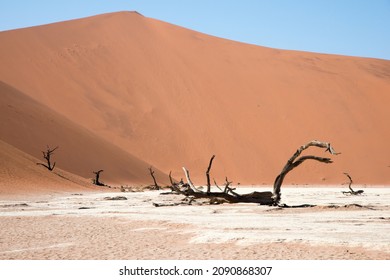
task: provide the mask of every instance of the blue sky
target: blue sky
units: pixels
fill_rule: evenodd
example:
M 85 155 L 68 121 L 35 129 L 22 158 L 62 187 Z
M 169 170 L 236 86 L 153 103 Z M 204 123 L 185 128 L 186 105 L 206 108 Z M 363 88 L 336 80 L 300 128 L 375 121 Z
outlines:
M 104 13 L 125 10 L 136 10 L 145 16 L 158 19 L 212 35 L 253 44 L 283 49 L 290 49 L 326 53 L 381 58 L 390 60 L 390 0 L 258 0 L 83 0 L 0 0 L 0 30 L 5 30 L 50 23 Z

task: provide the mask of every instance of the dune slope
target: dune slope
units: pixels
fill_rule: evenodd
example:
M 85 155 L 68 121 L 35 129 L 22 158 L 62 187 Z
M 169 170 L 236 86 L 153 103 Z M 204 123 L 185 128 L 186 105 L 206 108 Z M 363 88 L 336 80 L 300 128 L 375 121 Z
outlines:
M 91 182 L 86 179 L 57 168 L 50 172 L 42 166 L 36 165 L 37 159 L 0 140 L 0 197 L 9 196 L 21 195 L 25 196 L 30 194 L 59 193 L 66 191 L 84 191 L 93 190 L 97 191 L 99 188 L 92 185 Z
M 130 12 L 121 12 L 0 33 L 0 79 L 79 126 L 98 136 L 167 173 L 171 170 L 177 178 L 183 177 L 180 166 L 188 166 L 196 183 L 205 184 L 204 173 L 211 155 L 217 155 L 211 174 L 221 183 L 227 175 L 230 180 L 247 184 L 271 183 L 287 160 L 299 146 L 313 139 L 328 141 L 342 154 L 337 156 L 331 166 L 314 162 L 306 163 L 287 176 L 286 183 L 340 183 L 346 180 L 342 172 L 349 172 L 358 183 L 389 184 L 390 131 L 387 126 L 390 119 L 390 61 L 383 60 L 271 49 L 213 37 Z M 18 147 L 27 151 L 25 147 L 28 139 L 21 139 Z M 7 142 L 14 143 L 18 137 L 15 133 Z M 63 153 L 72 150 L 61 145 Z M 86 140 L 82 147 L 90 146 Z
M 57 113 L 4 83 L 0 82 L 0 93 L 1 97 L 0 110 L 0 139 L 37 158 L 37 162 L 44 162 L 41 151 L 46 151 L 47 144 L 52 148 L 59 146 L 51 159 L 57 163 L 56 166 L 88 179 L 94 177 L 92 171 L 105 170 L 101 174 L 101 180 L 106 183 L 122 184 L 126 183 L 151 184 L 152 180 L 148 172 L 149 164 L 127 153 L 96 135 L 61 116 Z M 164 182 L 168 180 L 167 176 L 156 170 L 156 176 Z M 3 161 L 1 167 L 6 169 L 7 161 Z M 31 168 L 29 165 L 21 168 Z

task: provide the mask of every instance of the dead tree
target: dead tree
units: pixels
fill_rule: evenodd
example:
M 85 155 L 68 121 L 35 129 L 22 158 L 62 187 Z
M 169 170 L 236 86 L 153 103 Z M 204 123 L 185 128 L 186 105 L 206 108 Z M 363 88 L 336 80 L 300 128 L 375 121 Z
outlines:
M 194 199 L 201 198 L 207 198 L 212 205 L 216 200 L 218 204 L 226 202 L 231 203 L 257 203 L 263 205 L 272 205 L 282 207 L 287 207 L 289 206 L 279 204 L 281 197 L 281 191 L 280 193 L 281 186 L 286 175 L 293 169 L 297 167 L 306 160 L 310 159 L 325 163 L 332 163 L 331 159 L 311 155 L 299 157 L 303 151 L 312 146 L 321 148 L 333 155 L 338 155 L 330 144 L 330 143 L 313 140 L 305 145 L 301 146 L 287 162 L 281 172 L 276 178 L 274 184 L 273 192 L 268 191 L 262 192 L 254 192 L 246 194 L 240 194 L 235 192 L 235 188 L 230 187 L 231 183 L 226 176 L 225 182 L 226 180 L 224 191 L 219 187 L 214 178 L 214 183 L 220 190 L 220 192 L 211 192 L 210 179 L 209 175 L 214 155 L 210 160 L 206 173 L 207 181 L 207 191 L 203 192 L 195 187 L 190 178 L 189 172 L 184 166 L 183 168 L 188 184 L 181 184 L 181 190 L 179 187 L 179 193 L 189 197 L 193 197 Z M 307 207 L 307 205 L 301 205 L 300 207 Z M 173 184 L 172 179 L 171 182 Z
M 239 194 L 233 191 L 236 190 L 230 187 L 231 181 L 230 183 L 226 177 L 226 182 L 224 191 L 218 192 L 204 192 L 196 188 L 192 181 L 190 177 L 189 172 L 184 166 L 183 170 L 185 174 L 188 184 L 185 184 L 185 189 L 180 193 L 186 196 L 190 196 L 195 198 L 205 198 L 210 199 L 210 203 L 216 199 L 221 199 L 225 202 L 232 203 L 246 202 L 247 203 L 258 203 L 264 205 L 270 205 L 273 203 L 272 196 L 272 192 L 267 191 L 265 192 L 254 192 L 246 194 Z M 212 164 L 209 164 L 210 169 Z
M 182 167 L 183 170 L 185 174 L 186 179 L 188 183 L 188 184 L 185 185 L 187 186 L 189 191 L 192 192 L 190 191 L 197 192 L 201 192 L 200 190 L 196 188 L 194 184 L 192 182 L 190 178 L 189 171 L 184 167 Z
M 351 186 L 353 182 L 352 178 L 351 177 L 348 173 L 344 172 L 344 174 L 348 177 L 349 181 L 349 187 L 350 191 L 344 191 L 342 192 L 343 194 L 358 195 L 362 194 L 364 191 L 362 190 L 354 191 Z
M 338 155 L 333 148 L 330 143 L 317 141 L 318 140 L 313 140 L 306 144 L 301 146 L 287 162 L 281 172 L 276 178 L 274 184 L 273 192 L 273 196 L 274 205 L 278 205 L 280 201 L 281 197 L 281 191 L 280 193 L 281 186 L 286 175 L 292 170 L 297 167 L 305 161 L 309 159 L 314 160 L 325 163 L 332 163 L 332 160 L 330 158 L 326 158 L 309 155 L 310 156 L 305 156 L 299 157 L 301 153 L 309 147 L 313 146 L 326 149 L 325 152 L 328 152 L 333 155 Z
M 179 187 L 180 183 L 175 182 L 175 181 L 172 177 L 171 173 L 173 172 L 171 171 L 170 170 L 169 177 L 171 185 L 171 189 L 172 193 L 178 194 L 180 193 L 180 189 Z
M 46 160 L 47 164 L 41 163 L 37 163 L 37 165 L 41 165 L 48 169 L 50 171 L 52 171 L 55 167 L 56 163 L 55 161 L 53 165 L 51 162 L 51 157 L 53 154 L 55 150 L 59 148 L 58 146 L 53 149 L 49 149 L 51 148 L 47 145 L 47 149 L 45 153 L 45 151 L 42 151 L 44 159 Z
M 95 173 L 95 178 L 93 182 L 95 185 L 100 186 L 105 186 L 105 184 L 99 181 L 100 177 L 100 173 L 104 171 L 105 170 L 99 170 L 97 171 L 93 171 L 94 175 Z
M 214 179 L 214 183 L 217 188 L 222 191 L 222 190 L 218 185 L 214 177 L 213 181 Z
M 213 160 L 214 160 L 215 156 L 216 155 L 213 155 L 210 160 L 209 165 L 206 171 L 207 185 L 207 193 L 209 194 L 211 190 L 210 176 L 210 172 Z
M 160 190 L 160 186 L 158 184 L 154 175 L 154 169 L 153 171 L 152 167 L 147 168 L 149 169 L 149 171 L 154 183 L 153 188 L 155 190 Z
M 170 171 L 169 176 L 170 181 L 172 186 L 175 185 L 177 185 L 176 182 L 175 183 L 171 175 L 172 171 Z
M 223 192 L 226 193 L 230 193 L 234 195 L 235 196 L 239 196 L 239 194 L 238 194 L 235 192 L 233 192 L 237 189 L 236 188 L 232 188 L 229 186 L 233 183 L 232 181 L 228 181 L 228 179 L 226 176 L 225 181 L 225 188 Z

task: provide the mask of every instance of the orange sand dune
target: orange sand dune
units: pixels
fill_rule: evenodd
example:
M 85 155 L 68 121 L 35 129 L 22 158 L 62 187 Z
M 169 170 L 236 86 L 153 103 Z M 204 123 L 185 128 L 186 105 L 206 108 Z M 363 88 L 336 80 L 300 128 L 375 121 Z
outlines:
M 271 183 L 297 147 L 313 139 L 328 141 L 342 154 L 336 157 L 333 164 L 306 163 L 286 178 L 286 183 L 340 183 L 346 180 L 341 172 L 349 172 L 357 183 L 390 184 L 390 131 L 389 127 L 390 113 L 390 61 L 383 60 L 271 49 L 213 37 L 129 12 L 120 12 L 76 20 L 0 33 L 0 79 L 69 120 L 68 126 L 77 125 L 89 131 L 91 140 L 97 135 L 121 149 L 157 167 L 167 174 L 171 169 L 176 177 L 183 177 L 181 170 L 183 165 L 189 168 L 195 183 L 205 184 L 204 173 L 211 155 L 217 155 L 211 174 L 221 183 L 227 175 L 230 180 L 247 184 Z M 26 148 L 30 140 L 25 133 L 22 140 L 17 138 L 23 123 L 30 118 L 26 114 L 16 126 L 13 136 L 4 136 L 8 142 L 30 153 L 38 148 Z M 61 144 L 61 152 L 78 154 L 93 144 L 84 138 L 85 142 L 68 147 Z M 115 155 L 103 158 L 113 166 L 131 169 L 116 162 Z M 39 146 L 46 145 L 47 139 L 42 142 L 33 142 Z M 84 176 L 86 171 L 70 170 Z
M 101 182 L 118 184 L 128 182 L 145 184 L 153 182 L 148 172 L 148 164 L 121 150 L 105 140 L 61 116 L 52 110 L 38 103 L 27 96 L 4 83 L 0 82 L 1 101 L 0 106 L 0 139 L 38 158 L 36 162 L 44 160 L 41 151 L 46 151 L 47 144 L 53 148 L 58 145 L 60 147 L 55 152 L 52 159 L 56 162 L 58 167 L 87 178 L 95 177 L 92 171 L 105 170 L 101 175 Z M 156 170 L 156 177 L 163 182 L 169 181 L 167 176 Z M 0 167 L 7 169 L 7 161 L 3 161 Z M 31 169 L 31 166 L 21 166 L 20 168 Z
M 93 190 L 97 191 L 99 188 L 92 185 L 91 182 L 86 179 L 64 171 L 57 168 L 50 172 L 42 166 L 36 165 L 37 159 L 23 152 L 0 140 L 0 196 L 24 195 L 42 193 L 60 193 L 66 191 L 84 191 Z

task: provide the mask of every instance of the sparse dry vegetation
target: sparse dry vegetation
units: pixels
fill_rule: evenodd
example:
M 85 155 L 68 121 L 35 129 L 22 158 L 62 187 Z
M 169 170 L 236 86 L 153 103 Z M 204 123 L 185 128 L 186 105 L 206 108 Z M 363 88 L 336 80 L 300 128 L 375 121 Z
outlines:
M 58 146 L 53 149 L 51 149 L 47 144 L 47 148 L 46 152 L 44 151 L 42 151 L 43 156 L 46 161 L 46 164 L 42 163 L 37 163 L 37 165 L 39 165 L 43 166 L 49 170 L 49 171 L 53 171 L 55 167 L 56 163 L 55 161 L 53 165 L 51 162 L 51 157 L 53 154 L 55 150 L 59 148 Z
M 349 181 L 349 186 L 348 186 L 350 190 L 351 191 L 343 191 L 342 193 L 346 195 L 359 195 L 363 193 L 365 191 L 361 190 L 354 191 L 351 186 L 353 182 L 352 178 L 351 177 L 348 173 L 345 172 L 344 174 L 348 177 Z
M 191 180 L 189 171 L 183 166 L 183 170 L 188 183 L 182 181 L 178 183 L 173 180 L 170 172 L 169 177 L 172 185 L 171 187 L 172 193 L 185 195 L 187 198 L 178 203 L 170 204 L 158 204 L 154 203 L 155 206 L 173 206 L 185 204 L 192 204 L 195 199 L 199 199 L 206 200 L 210 204 L 235 203 L 257 203 L 263 205 L 271 205 L 285 207 L 290 207 L 286 205 L 280 205 L 281 193 L 281 186 L 286 175 L 292 170 L 300 165 L 307 160 L 314 160 L 325 163 L 332 163 L 332 159 L 310 155 L 299 157 L 303 151 L 311 147 L 316 147 L 323 148 L 332 155 L 339 155 L 333 148 L 330 143 L 314 140 L 300 147 L 287 162 L 280 174 L 276 177 L 273 189 L 273 192 L 268 191 L 262 192 L 257 192 L 257 191 L 246 194 L 240 194 L 234 190 L 237 190 L 231 187 L 232 182 L 230 182 L 226 176 L 224 191 L 219 187 L 214 178 L 215 186 L 221 191 L 211 191 L 210 172 L 215 155 L 212 156 L 206 171 L 207 191 L 205 192 L 195 186 Z M 307 205 L 301 205 L 301 207 L 307 207 Z
M 105 184 L 100 181 L 100 173 L 104 171 L 105 170 L 100 170 L 96 171 L 93 171 L 93 172 L 95 175 L 95 179 L 93 179 L 93 183 L 98 186 L 105 186 Z

